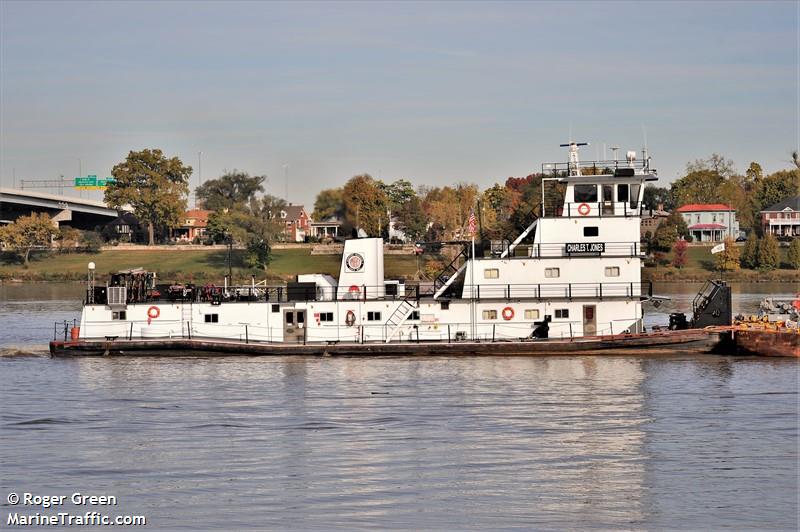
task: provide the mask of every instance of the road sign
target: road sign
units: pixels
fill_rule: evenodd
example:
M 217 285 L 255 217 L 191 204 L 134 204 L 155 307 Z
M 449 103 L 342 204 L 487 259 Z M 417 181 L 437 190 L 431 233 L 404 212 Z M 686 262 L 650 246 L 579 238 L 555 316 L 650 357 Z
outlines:
M 74 183 L 74 188 L 84 190 L 98 190 L 106 188 L 110 184 L 116 182 L 113 177 L 102 178 L 98 179 L 96 175 L 89 175 L 85 177 L 76 177 Z

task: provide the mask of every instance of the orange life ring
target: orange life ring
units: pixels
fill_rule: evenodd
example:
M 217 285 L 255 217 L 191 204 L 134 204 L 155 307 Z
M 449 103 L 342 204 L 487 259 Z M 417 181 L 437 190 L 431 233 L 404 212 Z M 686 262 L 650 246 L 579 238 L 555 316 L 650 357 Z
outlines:
M 581 203 L 578 207 L 578 213 L 583 216 L 585 216 L 589 214 L 590 210 L 590 206 L 586 203 Z
M 147 313 L 148 318 L 153 319 L 157 319 L 160 315 L 160 309 L 156 306 L 152 306 L 148 308 Z
M 351 326 L 355 324 L 355 322 L 356 318 L 354 313 L 352 310 L 348 310 L 346 314 L 346 318 L 345 322 L 347 326 Z
M 514 319 L 513 318 L 515 314 L 513 308 L 509 307 L 505 307 L 502 311 L 501 313 L 504 320 L 508 321 L 512 319 Z

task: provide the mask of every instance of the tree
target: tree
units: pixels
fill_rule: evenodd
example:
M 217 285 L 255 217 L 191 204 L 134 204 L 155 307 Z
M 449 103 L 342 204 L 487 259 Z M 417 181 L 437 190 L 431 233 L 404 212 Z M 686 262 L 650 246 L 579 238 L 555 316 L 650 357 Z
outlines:
M 197 188 L 195 192 L 198 199 L 202 200 L 204 209 L 215 211 L 229 209 L 247 204 L 259 192 L 264 192 L 263 186 L 266 176 L 251 176 L 245 172 L 234 170 L 225 174 L 218 178 L 207 181 Z
M 416 195 L 403 204 L 397 212 L 397 216 L 399 223 L 399 227 L 410 239 L 418 240 L 424 236 L 428 225 L 428 221 L 423 210 L 421 200 Z
M 761 179 L 756 190 L 756 196 L 758 200 L 759 210 L 766 208 L 785 199 L 798 194 L 800 187 L 800 169 L 792 169 L 788 170 L 780 170 Z
M 767 233 L 760 241 L 758 249 L 758 266 L 761 271 L 770 271 L 779 268 L 779 249 L 777 240 L 771 233 Z
M 678 268 L 681 268 L 686 265 L 688 261 L 687 252 L 688 247 L 688 243 L 684 240 L 680 239 L 674 242 L 673 249 L 673 254 L 672 265 Z
M 797 270 L 800 270 L 800 237 L 794 237 L 788 249 L 787 258 L 790 268 Z
M 381 235 L 382 229 L 386 224 L 387 196 L 377 182 L 368 173 L 352 177 L 345 185 L 343 189 L 343 198 L 346 219 L 353 227 L 363 229 L 368 235 L 376 237 Z
M 741 265 L 746 268 L 751 269 L 755 269 L 758 267 L 759 249 L 759 243 L 754 231 L 751 231 L 745 243 L 741 253 Z
M 59 231 L 49 215 L 45 213 L 40 214 L 35 212 L 28 216 L 21 216 L 13 223 L 0 228 L 0 241 L 21 256 L 26 268 L 29 264 L 30 252 L 36 247 L 45 246 L 50 247 L 52 239 L 58 235 Z
M 188 180 L 193 168 L 184 165 L 177 157 L 169 158 L 165 157 L 160 149 L 146 149 L 139 152 L 130 151 L 125 161 L 114 166 L 111 173 L 115 180 L 105 191 L 105 202 L 113 208 L 120 209 L 127 204 L 131 206 L 137 218 L 148 225 L 149 244 L 154 245 L 154 232 L 156 226 L 169 228 L 176 227 L 186 209 L 186 197 L 188 193 Z
M 320 191 L 317 196 L 314 205 L 314 210 L 312 216 L 313 220 L 321 221 L 330 218 L 343 218 L 345 210 L 343 198 L 343 188 L 336 188 L 334 189 L 328 189 Z
M 724 250 L 720 252 L 716 255 L 716 265 L 718 270 L 723 271 L 737 271 L 740 267 L 739 249 L 735 244 L 735 240 L 729 236 L 724 240 Z
M 687 163 L 687 173 L 706 171 L 710 171 L 726 179 L 732 176 L 736 173 L 735 166 L 732 160 L 728 159 L 716 153 L 712 153 L 710 157 L 706 159 L 697 159 L 692 163 Z
M 666 225 L 674 227 L 678 236 L 685 238 L 689 236 L 688 226 L 682 214 L 676 211 L 672 211 L 669 215 L 664 221 L 661 225 Z
M 400 179 L 388 184 L 384 184 L 378 180 L 378 183 L 386 195 L 388 206 L 393 212 L 398 210 L 406 203 L 417 196 L 412 184 L 408 180 Z
M 664 223 L 657 227 L 652 243 L 655 250 L 662 251 L 668 251 L 672 247 L 674 242 L 678 239 L 679 235 L 676 226 Z
M 763 176 L 763 170 L 760 164 L 756 162 L 751 162 L 746 173 L 746 177 L 749 182 L 758 182 Z
M 651 184 L 645 186 L 643 197 L 643 204 L 645 209 L 650 210 L 656 210 L 660 204 L 662 205 L 664 210 L 671 211 L 675 208 L 673 196 L 669 188 L 661 187 L 657 187 Z

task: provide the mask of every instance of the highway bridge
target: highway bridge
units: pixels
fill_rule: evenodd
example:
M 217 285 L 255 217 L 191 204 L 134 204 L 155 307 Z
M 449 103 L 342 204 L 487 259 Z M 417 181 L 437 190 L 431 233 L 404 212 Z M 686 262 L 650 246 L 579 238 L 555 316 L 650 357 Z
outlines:
M 90 230 L 113 220 L 118 216 L 117 210 L 109 208 L 104 202 L 73 197 L 25 190 L 6 188 L 0 188 L 0 223 L 10 223 L 20 216 L 29 215 L 33 212 L 48 213 L 57 223 L 81 229 Z

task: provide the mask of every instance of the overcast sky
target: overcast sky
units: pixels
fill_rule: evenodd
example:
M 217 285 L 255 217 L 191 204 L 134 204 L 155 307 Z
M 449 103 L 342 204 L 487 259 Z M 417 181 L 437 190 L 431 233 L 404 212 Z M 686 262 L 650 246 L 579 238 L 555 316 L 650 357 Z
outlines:
M 196 168 L 191 185 L 197 184 L 198 152 L 202 151 L 202 179 L 208 179 L 234 168 L 269 176 L 270 193 L 284 196 L 284 165 L 288 165 L 290 201 L 310 205 L 319 189 L 342 185 L 352 175 L 367 172 L 388 182 L 404 177 L 416 185 L 443 185 L 463 181 L 485 186 L 539 170 L 542 162 L 567 159 L 558 144 L 572 139 L 593 143 L 581 153 L 584 160 L 603 156 L 603 143 L 641 151 L 645 135 L 662 185 L 678 177 L 688 161 L 717 152 L 733 159 L 742 172 L 753 159 L 769 171 L 787 167 L 792 149 L 798 146 L 798 2 L 484 2 L 293 2 L 0 2 L 0 17 L 0 149 L 0 186 L 10 186 L 13 179 L 76 177 L 79 172 L 104 176 L 131 150 L 158 147 Z

